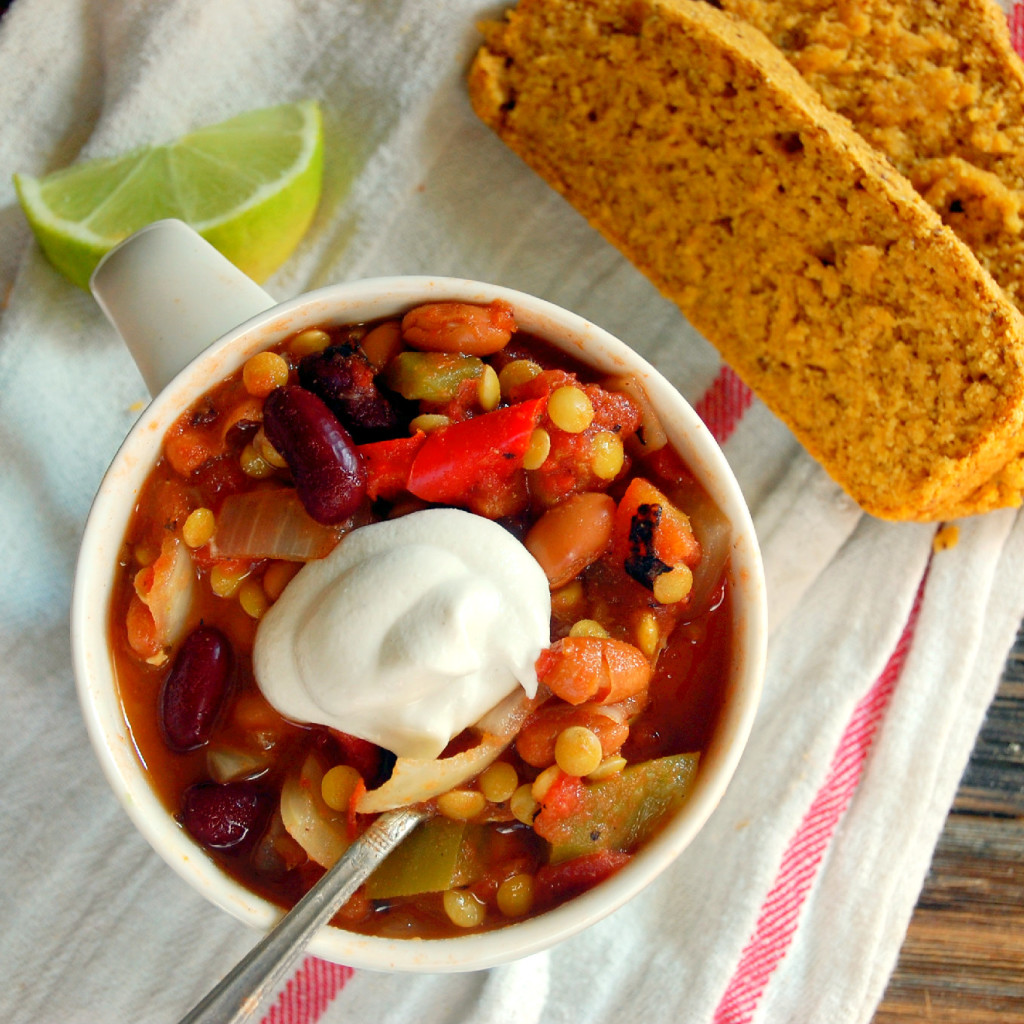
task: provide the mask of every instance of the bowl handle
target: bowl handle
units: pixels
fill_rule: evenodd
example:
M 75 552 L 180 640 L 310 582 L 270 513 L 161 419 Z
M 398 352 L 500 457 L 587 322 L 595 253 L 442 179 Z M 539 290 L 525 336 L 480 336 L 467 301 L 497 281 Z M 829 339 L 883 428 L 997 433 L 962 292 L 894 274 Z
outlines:
M 152 396 L 158 394 L 173 377 L 216 339 L 243 322 L 276 304 L 274 300 L 183 221 L 168 219 L 152 223 L 121 242 L 102 259 L 91 277 L 90 288 L 97 302 L 126 343 Z

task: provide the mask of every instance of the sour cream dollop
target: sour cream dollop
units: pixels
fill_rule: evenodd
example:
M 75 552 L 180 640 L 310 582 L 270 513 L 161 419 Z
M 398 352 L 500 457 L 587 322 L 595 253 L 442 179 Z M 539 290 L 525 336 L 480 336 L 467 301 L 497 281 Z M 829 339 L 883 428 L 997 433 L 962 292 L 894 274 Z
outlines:
M 296 721 L 327 726 L 364 738 L 407 758 L 436 758 L 452 738 L 521 685 L 531 698 L 538 688 L 534 662 L 549 642 L 550 598 L 547 577 L 529 551 L 503 527 L 482 517 L 456 509 L 430 509 L 359 528 L 346 536 L 327 557 L 304 566 L 259 623 L 254 649 L 254 675 L 264 696 L 282 715 Z

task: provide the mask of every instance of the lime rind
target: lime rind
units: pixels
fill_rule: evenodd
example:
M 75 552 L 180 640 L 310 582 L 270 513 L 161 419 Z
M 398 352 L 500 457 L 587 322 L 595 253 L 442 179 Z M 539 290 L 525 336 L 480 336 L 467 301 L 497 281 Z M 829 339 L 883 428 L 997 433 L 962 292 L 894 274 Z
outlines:
M 40 245 L 55 267 L 84 289 L 98 260 L 120 240 L 154 220 L 172 216 L 186 221 L 254 280 L 263 281 L 293 252 L 312 221 L 322 188 L 323 133 L 320 109 L 314 100 L 244 113 L 220 124 L 200 129 L 170 144 L 140 148 L 115 158 L 90 161 L 38 178 L 15 174 L 17 196 Z

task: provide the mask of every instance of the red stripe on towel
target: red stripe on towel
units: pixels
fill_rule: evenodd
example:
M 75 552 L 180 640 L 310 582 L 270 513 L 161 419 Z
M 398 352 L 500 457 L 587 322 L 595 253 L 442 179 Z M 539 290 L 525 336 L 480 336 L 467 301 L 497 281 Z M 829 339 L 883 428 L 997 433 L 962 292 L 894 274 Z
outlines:
M 761 908 L 757 924 L 714 1015 L 714 1024 L 749 1024 L 770 979 L 787 952 L 798 925 L 799 916 L 833 834 L 858 785 L 879 724 L 885 712 L 901 672 L 913 638 L 927 574 L 921 582 L 907 622 L 895 648 L 878 680 L 858 703 L 838 745 L 825 780 L 784 853 L 776 879 Z
M 729 366 L 723 364 L 711 386 L 696 404 L 694 408 L 698 415 L 705 423 L 719 444 L 724 444 L 735 429 L 746 410 L 750 407 L 753 397 L 752 392 Z
M 1024 57 L 1024 4 L 1018 4 L 1014 5 L 1009 14 L 1008 19 L 1011 43 L 1018 55 Z
M 355 971 L 350 967 L 336 964 L 311 956 L 305 959 L 281 992 L 276 1003 L 262 1019 L 261 1024 L 315 1024 Z

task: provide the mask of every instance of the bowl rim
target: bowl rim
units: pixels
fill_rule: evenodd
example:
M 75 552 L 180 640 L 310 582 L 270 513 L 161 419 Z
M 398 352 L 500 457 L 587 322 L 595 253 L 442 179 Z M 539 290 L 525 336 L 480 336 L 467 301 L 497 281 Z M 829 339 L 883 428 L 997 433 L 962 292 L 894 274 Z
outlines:
M 766 658 L 767 618 L 763 566 L 751 517 L 730 465 L 709 430 L 674 386 L 636 351 L 582 316 L 541 298 L 500 285 L 454 277 L 411 275 L 369 278 L 325 286 L 276 305 L 229 331 L 181 370 L 139 416 L 105 472 L 86 521 L 76 567 L 70 615 L 72 656 L 78 696 L 91 743 L 109 784 L 134 825 L 170 867 L 205 898 L 253 928 L 268 931 L 284 912 L 226 875 L 179 826 L 151 788 L 120 705 L 109 648 L 109 608 L 117 561 L 136 494 L 158 455 L 166 430 L 184 407 L 215 382 L 235 371 L 250 355 L 309 325 L 350 323 L 392 315 L 422 302 L 445 300 L 484 302 L 499 298 L 513 305 L 520 328 L 604 371 L 633 373 L 640 379 L 670 439 L 732 525 L 733 654 L 728 698 L 690 797 L 656 837 L 648 841 L 623 869 L 590 891 L 536 917 L 483 932 L 442 939 L 385 939 L 327 926 L 311 942 L 309 952 L 332 961 L 375 970 L 448 972 L 483 969 L 546 949 L 612 913 L 662 873 L 700 831 L 723 796 L 746 745 L 760 699 Z

